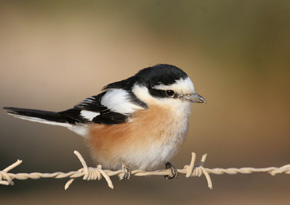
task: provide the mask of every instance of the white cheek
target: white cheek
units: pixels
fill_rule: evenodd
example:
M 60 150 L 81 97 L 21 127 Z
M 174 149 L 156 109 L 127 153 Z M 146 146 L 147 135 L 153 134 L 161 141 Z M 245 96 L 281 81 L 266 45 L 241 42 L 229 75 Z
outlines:
M 132 90 L 135 95 L 142 101 L 149 105 L 149 106 L 155 104 L 156 106 L 156 104 L 160 106 L 165 107 L 171 111 L 173 113 L 179 117 L 180 116 L 188 117 L 190 113 L 191 105 L 192 103 L 178 99 L 172 98 L 160 98 L 152 97 L 149 92 L 147 88 L 147 87 L 139 85 L 135 85 Z
M 139 99 L 147 104 L 154 103 L 158 102 L 157 101 L 157 99 L 151 96 L 147 87 L 140 85 L 137 84 L 133 86 L 132 91 L 136 96 Z
M 181 115 L 187 117 L 190 113 L 192 103 L 187 101 L 179 100 L 181 99 L 167 98 L 160 98 L 159 97 L 158 102 L 163 105 L 162 106 L 167 108 L 167 109 L 171 110 L 171 113 L 175 115 Z

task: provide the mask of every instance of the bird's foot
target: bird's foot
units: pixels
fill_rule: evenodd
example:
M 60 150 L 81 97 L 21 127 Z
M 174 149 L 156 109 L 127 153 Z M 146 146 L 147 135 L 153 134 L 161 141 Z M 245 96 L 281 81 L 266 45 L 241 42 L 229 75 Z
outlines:
M 119 176 L 120 181 L 121 180 L 128 179 L 129 180 L 131 175 L 131 171 L 127 165 L 123 164 L 122 167 L 123 174 L 122 172 Z
M 176 168 L 169 162 L 168 161 L 165 165 L 166 170 L 167 169 L 170 169 L 171 173 L 172 174 L 164 176 L 166 180 L 167 179 L 173 179 L 178 177 L 178 173 Z

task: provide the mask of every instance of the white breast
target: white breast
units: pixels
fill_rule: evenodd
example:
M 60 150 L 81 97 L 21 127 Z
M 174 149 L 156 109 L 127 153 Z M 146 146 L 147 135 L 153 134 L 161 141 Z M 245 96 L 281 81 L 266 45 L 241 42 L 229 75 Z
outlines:
M 135 143 L 132 147 L 127 150 L 128 152 L 123 154 L 122 158 L 126 163 L 130 167 L 138 169 L 147 170 L 151 170 L 155 169 L 159 166 L 169 161 L 178 151 L 184 142 L 187 134 L 188 128 L 188 119 L 190 111 L 190 103 L 186 104 L 183 104 L 183 109 L 171 110 L 171 115 L 162 121 L 157 124 L 152 120 L 153 125 L 147 124 L 147 129 L 154 129 L 155 131 L 149 131 L 143 136 L 140 136 L 146 139 L 145 141 L 140 140 L 141 144 Z M 158 136 L 161 132 L 163 135 Z M 144 136 L 147 134 L 149 136 Z

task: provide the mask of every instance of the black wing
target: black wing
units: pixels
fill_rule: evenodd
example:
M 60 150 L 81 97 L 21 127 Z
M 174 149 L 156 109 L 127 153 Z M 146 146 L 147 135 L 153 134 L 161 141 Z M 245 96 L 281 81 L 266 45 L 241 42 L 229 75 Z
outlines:
M 114 112 L 109 109 L 101 103 L 102 97 L 107 93 L 105 92 L 101 93 L 101 94 L 87 98 L 85 100 L 78 104 L 72 109 L 61 112 L 62 114 L 66 115 L 66 114 L 74 116 L 76 109 L 79 113 L 78 116 L 81 120 L 85 120 L 87 122 L 92 121 L 90 122 L 101 124 L 118 124 L 126 122 L 128 120 L 128 116 L 120 113 Z M 93 112 L 97 114 L 98 112 L 98 115 L 92 119 L 90 120 L 84 118 L 81 114 L 82 110 L 83 112 L 84 110 Z
M 82 123 L 90 123 L 107 124 L 109 125 L 114 124 L 118 124 L 126 122 L 128 120 L 128 116 L 118 113 L 112 111 L 105 106 L 101 104 L 101 100 L 104 95 L 107 92 L 103 92 L 103 93 L 86 99 L 72 108 L 61 112 L 56 112 L 39 110 L 22 108 L 8 107 L 3 108 L 10 114 L 18 118 L 42 123 L 49 124 L 64 126 L 68 126 L 77 124 Z

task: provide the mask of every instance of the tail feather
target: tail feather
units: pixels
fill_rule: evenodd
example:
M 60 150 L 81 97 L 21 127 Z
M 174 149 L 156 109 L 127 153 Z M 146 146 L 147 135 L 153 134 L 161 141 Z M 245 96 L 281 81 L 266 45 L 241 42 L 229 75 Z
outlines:
M 71 119 L 56 112 L 46 111 L 32 109 L 28 109 L 11 107 L 4 107 L 3 109 L 7 110 L 7 113 L 15 117 L 26 120 L 42 123 L 54 125 L 57 125 L 66 127 L 70 127 L 71 125 L 70 123 Z

